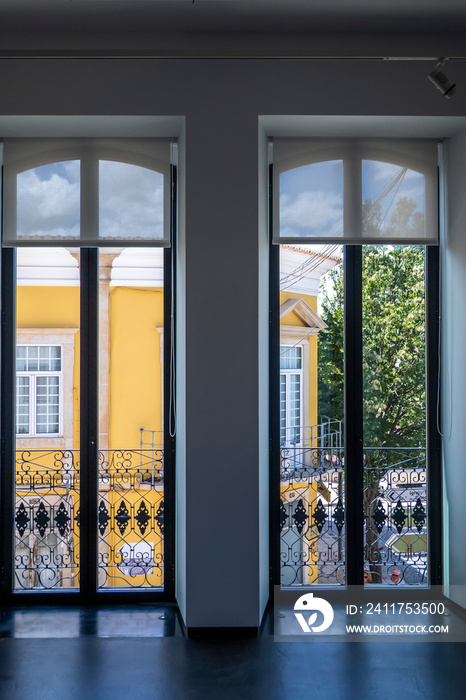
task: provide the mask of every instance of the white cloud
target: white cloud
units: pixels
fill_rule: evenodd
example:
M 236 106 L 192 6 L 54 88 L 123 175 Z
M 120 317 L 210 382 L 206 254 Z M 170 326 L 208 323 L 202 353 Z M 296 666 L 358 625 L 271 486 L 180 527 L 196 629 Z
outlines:
M 294 237 L 305 235 L 325 236 L 342 234 L 343 218 L 343 205 L 342 196 L 336 193 L 328 193 L 320 191 L 304 191 L 293 198 L 288 194 L 281 194 L 280 199 L 280 235 Z
M 163 176 L 159 173 L 140 167 L 119 162 L 102 161 L 100 165 L 100 237 L 146 238 L 151 237 L 163 237 Z
M 19 174 L 17 180 L 17 221 L 18 235 L 23 235 L 29 237 L 50 237 L 79 236 L 80 189 L 78 181 L 70 181 L 57 173 L 52 173 L 49 179 L 40 179 L 36 168 Z
M 370 161 L 370 170 L 371 178 L 375 181 L 382 180 L 388 182 L 401 170 L 403 166 L 379 161 Z M 408 180 L 423 179 L 423 177 L 419 172 L 409 169 L 408 169 L 404 177 L 404 181 Z

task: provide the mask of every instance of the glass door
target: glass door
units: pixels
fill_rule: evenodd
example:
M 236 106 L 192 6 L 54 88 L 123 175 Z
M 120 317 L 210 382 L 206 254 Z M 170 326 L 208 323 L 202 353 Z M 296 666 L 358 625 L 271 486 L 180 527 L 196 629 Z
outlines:
M 99 350 L 98 523 L 98 585 L 101 590 L 164 589 L 164 476 L 165 470 L 163 420 L 164 338 L 164 275 L 163 250 L 159 248 L 115 248 L 109 252 L 104 249 L 99 250 Z
M 173 464 L 174 452 L 173 365 L 173 260 L 171 248 L 149 247 L 148 242 L 168 242 L 176 220 L 175 169 L 170 169 L 170 142 L 35 140 L 23 140 L 5 145 L 5 220 L 2 265 L 2 512 L 3 592 L 8 596 L 21 594 L 45 596 L 66 594 L 68 601 L 94 601 L 122 594 L 127 598 L 143 591 L 168 600 L 173 594 Z
M 14 353 L 16 363 L 15 382 L 16 415 L 15 421 L 14 516 L 14 590 L 47 590 L 78 589 L 80 582 L 80 468 L 79 437 L 80 297 L 79 251 L 72 253 L 66 248 L 46 249 L 29 248 L 17 250 L 16 262 L 16 339 Z
M 302 139 L 274 139 L 271 172 L 271 303 L 273 311 L 271 338 L 271 426 L 273 477 L 281 500 L 272 504 L 274 541 L 275 581 L 285 587 L 361 585 L 391 587 L 426 586 L 441 582 L 440 537 L 440 437 L 437 432 L 438 334 L 437 144 L 432 142 L 356 139 Z

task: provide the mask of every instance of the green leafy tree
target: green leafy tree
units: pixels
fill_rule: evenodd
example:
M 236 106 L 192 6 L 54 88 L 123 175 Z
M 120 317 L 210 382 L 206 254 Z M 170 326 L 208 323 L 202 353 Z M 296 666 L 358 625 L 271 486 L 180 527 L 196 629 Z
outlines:
M 363 395 L 365 483 L 364 506 L 366 517 L 366 557 L 370 562 L 375 581 L 381 581 L 379 539 L 373 516 L 380 491 L 380 481 L 387 468 L 396 463 L 396 453 L 385 449 L 392 447 L 425 447 L 425 336 L 424 251 L 421 246 L 370 246 L 364 247 L 363 258 Z M 343 319 L 344 307 L 343 266 L 338 266 L 329 273 L 321 288 L 322 301 L 321 314 L 329 328 L 318 335 L 319 413 L 343 421 L 344 381 Z M 423 215 L 416 211 L 416 201 L 402 197 L 398 201 L 387 228 L 389 233 L 414 232 L 423 226 Z M 381 206 L 368 200 L 363 204 L 363 223 L 366 232 L 375 237 L 380 235 L 382 220 Z

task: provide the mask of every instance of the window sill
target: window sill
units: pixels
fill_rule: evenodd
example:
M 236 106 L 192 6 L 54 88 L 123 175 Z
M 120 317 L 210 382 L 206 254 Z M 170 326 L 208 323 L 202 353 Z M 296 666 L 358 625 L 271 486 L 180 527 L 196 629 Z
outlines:
M 16 449 L 29 449 L 27 448 L 36 449 L 68 449 L 66 445 L 67 442 L 63 436 L 50 436 L 46 435 L 21 437 L 20 435 L 16 435 Z

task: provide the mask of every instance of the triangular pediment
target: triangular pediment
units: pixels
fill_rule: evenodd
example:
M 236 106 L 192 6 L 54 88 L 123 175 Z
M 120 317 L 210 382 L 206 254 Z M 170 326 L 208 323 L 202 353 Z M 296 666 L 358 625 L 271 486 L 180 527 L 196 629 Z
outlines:
M 328 327 L 327 325 L 309 305 L 301 298 L 293 298 L 287 300 L 280 305 L 280 320 L 282 319 L 290 313 L 294 313 L 302 322 L 306 326 L 313 329 L 317 332 Z

